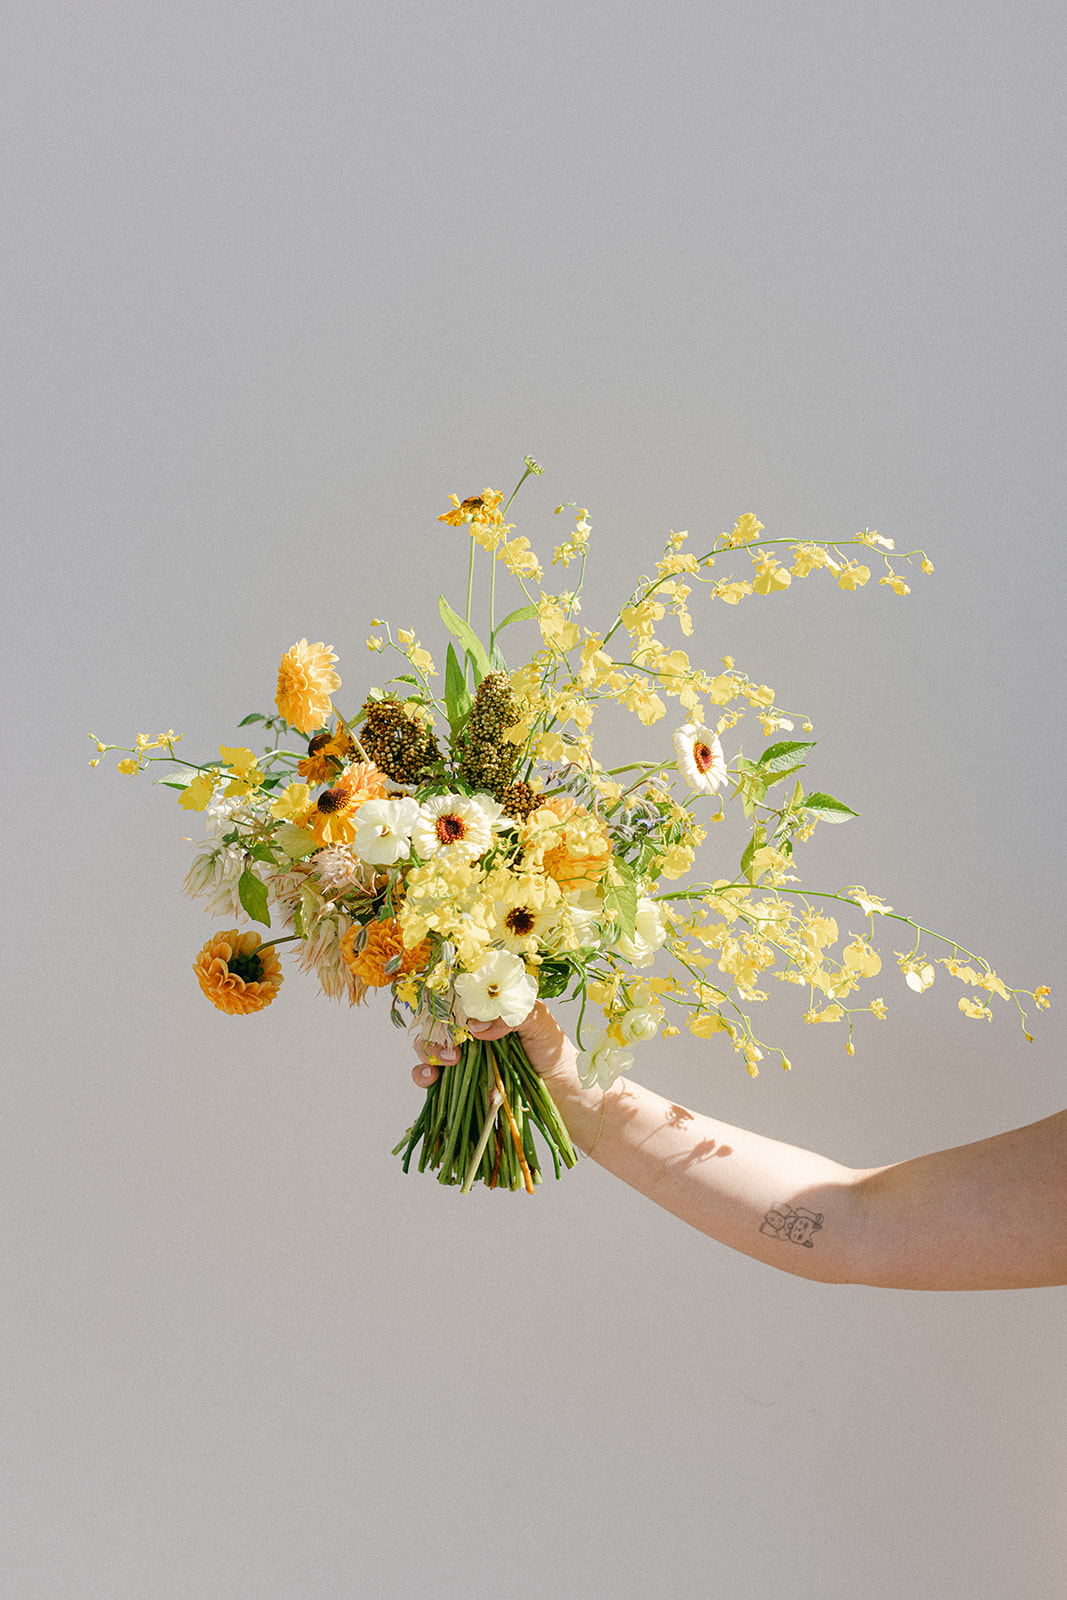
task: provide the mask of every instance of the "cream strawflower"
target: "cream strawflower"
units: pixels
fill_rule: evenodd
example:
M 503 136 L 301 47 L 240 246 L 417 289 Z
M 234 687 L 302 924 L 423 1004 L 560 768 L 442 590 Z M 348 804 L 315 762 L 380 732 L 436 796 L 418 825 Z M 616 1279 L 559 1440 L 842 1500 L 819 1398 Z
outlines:
M 341 680 L 331 666 L 338 659 L 331 647 L 319 642 L 310 645 L 305 637 L 296 644 L 281 659 L 276 695 L 276 705 L 281 716 L 294 728 L 308 735 L 325 725 L 332 714 L 331 696 L 341 685 Z
M 688 723 L 674 733 L 673 740 L 678 759 L 677 765 L 690 790 L 713 794 L 727 778 L 727 768 L 723 751 L 718 737 L 709 729 L 701 724 Z
M 529 977 L 521 958 L 506 951 L 495 951 L 490 953 L 475 972 L 458 974 L 453 983 L 467 1017 L 483 1021 L 501 1020 L 513 1027 L 524 1021 L 537 1000 L 537 984 Z
M 446 853 L 450 859 L 474 860 L 490 847 L 492 836 L 489 819 L 481 805 L 471 798 L 456 794 L 446 794 L 427 801 L 419 809 L 419 818 L 411 830 L 411 842 L 418 855 L 425 860 L 440 853 Z

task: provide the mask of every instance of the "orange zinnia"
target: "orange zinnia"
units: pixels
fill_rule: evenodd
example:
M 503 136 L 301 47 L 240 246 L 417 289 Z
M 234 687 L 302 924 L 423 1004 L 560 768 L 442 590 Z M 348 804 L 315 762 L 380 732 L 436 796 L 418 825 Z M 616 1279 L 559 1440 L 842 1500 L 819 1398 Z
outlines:
M 214 934 L 199 953 L 194 967 L 201 989 L 217 1008 L 229 1014 L 243 1015 L 263 1009 L 273 1001 L 283 978 L 276 951 L 273 945 L 260 950 L 261 936 L 254 932 L 243 933 L 235 929 Z
M 395 920 L 370 923 L 365 930 L 366 937 L 360 949 L 354 950 L 355 937 L 363 931 L 355 926 L 349 929 L 342 943 L 342 954 L 348 966 L 364 984 L 370 987 L 383 987 L 388 986 L 424 965 L 430 954 L 430 941 L 424 941 L 412 950 L 405 950 L 401 930 Z M 386 974 L 385 967 L 397 958 L 401 958 L 398 966 Z

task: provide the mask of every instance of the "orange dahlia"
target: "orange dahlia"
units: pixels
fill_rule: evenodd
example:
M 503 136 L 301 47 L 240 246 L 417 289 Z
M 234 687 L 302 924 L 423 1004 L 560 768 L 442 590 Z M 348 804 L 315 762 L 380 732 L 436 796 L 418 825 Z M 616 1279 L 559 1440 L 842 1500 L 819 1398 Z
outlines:
M 338 659 L 331 647 L 319 642 L 309 645 L 306 638 L 295 644 L 281 659 L 276 696 L 276 705 L 281 716 L 294 728 L 308 734 L 324 725 L 332 713 L 331 694 L 341 686 L 341 679 L 332 669 L 332 663 Z
M 342 954 L 348 966 L 363 983 L 370 987 L 385 987 L 423 966 L 430 956 L 430 941 L 424 941 L 412 950 L 405 950 L 401 930 L 395 920 L 372 922 L 364 931 L 355 925 L 349 929 L 342 943 Z M 365 931 L 364 941 L 358 951 L 354 947 L 356 936 Z M 387 973 L 385 968 L 399 957 L 399 965 Z
M 203 992 L 218 1009 L 229 1014 L 243 1015 L 263 1009 L 273 1001 L 283 978 L 276 951 L 273 945 L 260 950 L 261 940 L 260 934 L 233 929 L 214 934 L 198 955 L 194 969 Z
M 556 815 L 564 825 L 554 836 L 557 842 L 545 852 L 543 860 L 544 871 L 565 889 L 590 886 L 598 882 L 606 870 L 611 856 L 610 839 L 601 821 L 567 796 L 555 795 L 546 798 L 543 807 Z

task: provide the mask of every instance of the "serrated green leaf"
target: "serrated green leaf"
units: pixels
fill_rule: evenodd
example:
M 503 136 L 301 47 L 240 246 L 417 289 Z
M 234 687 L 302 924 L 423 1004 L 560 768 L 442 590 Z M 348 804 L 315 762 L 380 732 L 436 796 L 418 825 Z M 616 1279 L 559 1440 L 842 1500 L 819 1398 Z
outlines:
M 272 864 L 277 864 L 277 858 L 274 852 L 270 846 L 264 842 L 260 842 L 254 846 L 250 853 L 253 859 L 262 862 L 268 862 Z
M 421 688 L 422 686 L 422 680 L 411 674 L 399 674 L 394 677 L 393 682 L 399 682 L 409 684 Z
M 269 929 L 270 925 L 267 890 L 263 882 L 247 867 L 238 881 L 238 893 L 242 907 L 251 920 L 265 924 Z
M 841 823 L 859 814 L 846 805 L 830 795 L 823 793 L 809 793 L 803 799 L 803 809 L 812 813 L 822 820 L 835 823 Z
M 494 632 L 498 633 L 504 628 L 515 622 L 532 619 L 538 616 L 539 608 L 537 604 L 529 604 L 512 611 L 496 628 Z
M 633 940 L 635 932 L 638 898 L 636 880 L 630 866 L 618 856 L 613 856 L 603 882 L 605 910 L 614 917 L 619 927 L 619 936 Z
M 439 599 L 439 613 L 448 631 L 462 644 L 474 663 L 479 681 L 487 675 L 491 669 L 487 652 L 472 628 L 452 610 L 442 595 Z
M 774 774 L 779 777 L 787 775 L 799 769 L 805 763 L 796 761 L 796 755 L 815 747 L 815 742 L 789 741 L 780 741 L 768 747 L 762 754 L 757 764 L 762 775 Z
M 794 775 L 798 771 L 805 765 L 801 763 L 788 768 L 784 771 L 773 775 L 763 781 L 763 787 L 765 792 L 777 784 Z

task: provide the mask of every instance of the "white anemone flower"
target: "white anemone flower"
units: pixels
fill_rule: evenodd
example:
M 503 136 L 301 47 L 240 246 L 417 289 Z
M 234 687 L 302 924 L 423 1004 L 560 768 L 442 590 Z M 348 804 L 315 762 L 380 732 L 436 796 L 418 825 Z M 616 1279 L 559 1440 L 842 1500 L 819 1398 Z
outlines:
M 482 806 L 475 799 L 457 794 L 446 794 L 426 801 L 419 809 L 419 815 L 411 830 L 411 842 L 417 854 L 425 860 L 443 852 L 447 859 L 474 860 L 488 849 L 492 841 L 490 820 Z
M 537 999 L 537 983 L 527 974 L 523 961 L 517 956 L 506 951 L 492 951 L 474 973 L 458 973 L 454 980 L 454 986 L 467 1016 L 473 1020 L 490 1021 L 500 1018 L 510 1027 L 518 1026 L 528 1016 Z
M 641 896 L 638 902 L 633 939 L 622 935 L 616 942 L 616 948 L 633 966 L 642 967 L 650 965 L 656 952 L 665 941 L 667 929 L 664 913 L 658 905 L 646 896 Z
M 351 848 L 361 860 L 372 865 L 387 866 L 407 858 L 410 854 L 412 829 L 421 816 L 418 802 L 411 798 L 395 799 L 377 798 L 365 802 L 353 813 L 352 822 L 356 832 Z
M 591 1034 L 589 1047 L 578 1053 L 577 1064 L 582 1086 L 589 1087 L 596 1082 L 604 1091 L 611 1086 L 621 1074 L 633 1065 L 633 1056 L 613 1043 L 603 1029 L 597 1029 Z
M 718 737 L 702 724 L 688 723 L 674 733 L 673 740 L 678 759 L 677 765 L 690 790 L 711 794 L 715 792 L 727 778 L 727 768 L 723 750 Z

